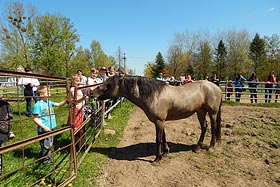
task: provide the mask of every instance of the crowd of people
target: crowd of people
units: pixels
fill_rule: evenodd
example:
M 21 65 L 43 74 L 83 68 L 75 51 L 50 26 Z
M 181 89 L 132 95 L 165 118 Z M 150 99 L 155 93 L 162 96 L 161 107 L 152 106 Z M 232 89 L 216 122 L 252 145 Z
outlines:
M 85 113 L 84 111 L 86 104 L 89 104 L 89 100 L 91 100 L 90 105 L 91 103 L 91 110 L 94 111 L 101 106 L 101 102 L 97 101 L 93 98 L 90 98 L 91 93 L 97 85 L 103 82 L 107 79 L 115 74 L 114 66 L 107 69 L 106 67 L 101 67 L 100 69 L 92 68 L 90 71 L 90 76 L 88 77 L 84 76 L 82 70 L 77 70 L 77 74 L 74 74 L 72 77 L 70 89 L 69 91 L 71 100 L 75 99 L 76 103 L 75 107 L 69 112 L 74 113 L 74 117 L 70 114 L 68 118 L 68 125 L 74 120 L 75 129 L 79 129 L 75 136 L 76 148 L 78 150 L 80 150 L 84 143 L 84 135 L 85 129 L 80 127 L 85 119 Z M 117 101 L 117 97 L 115 100 L 105 102 L 105 112 Z M 106 113 L 105 118 L 110 119 L 112 118 L 110 111 Z M 75 89 L 79 87 L 83 87 L 86 86 L 86 89 Z
M 231 95 L 235 93 L 235 100 L 236 102 L 240 102 L 241 96 L 244 91 L 246 91 L 246 88 L 250 89 L 249 90 L 251 103 L 257 103 L 258 101 L 258 89 L 260 85 L 260 82 L 256 74 L 257 73 L 252 73 L 248 80 L 240 73 L 236 73 L 236 75 L 233 81 L 231 80 L 227 81 L 225 87 L 226 97 L 227 101 L 231 99 Z M 277 82 L 276 76 L 275 76 L 273 71 L 271 71 L 269 75 L 265 78 L 264 82 L 265 100 L 264 98 L 265 103 L 270 103 L 272 99 L 273 91 L 275 94 L 275 102 L 278 102 L 279 97 L 280 93 L 280 81 Z M 191 76 L 191 75 L 184 76 L 180 76 L 178 81 L 173 76 L 169 78 L 164 78 L 163 73 L 160 72 L 158 76 L 159 77 L 156 77 L 157 80 L 166 81 L 168 84 L 177 86 L 192 82 L 194 81 Z M 212 75 L 210 77 L 208 73 L 204 76 L 204 80 L 207 80 L 212 82 L 218 86 L 220 86 L 220 80 L 218 75 L 216 71 L 213 71 Z M 248 87 L 244 86 L 246 81 L 248 83 Z
M 236 93 L 235 100 L 240 103 L 241 94 L 246 90 L 244 83 L 246 80 L 248 83 L 248 87 L 250 94 L 250 99 L 251 103 L 257 103 L 258 101 L 258 87 L 260 83 L 259 79 L 257 77 L 256 73 L 252 73 L 249 79 L 248 80 L 239 73 L 237 73 L 235 79 L 234 78 L 235 95 Z M 275 93 L 275 102 L 279 101 L 278 100 L 278 97 L 280 92 L 279 87 L 280 82 L 279 81 L 277 82 L 276 76 L 275 76 L 273 71 L 270 71 L 270 73 L 265 79 L 265 84 L 264 88 L 265 92 L 265 103 L 270 103 L 272 99 L 273 90 Z M 229 81 L 227 85 L 227 91 L 228 95 L 227 99 L 230 100 L 230 96 L 233 92 L 232 93 L 232 88 L 231 81 Z
M 101 106 L 100 102 L 89 97 L 91 92 L 96 86 L 104 81 L 108 78 L 115 75 L 116 73 L 113 66 L 108 68 L 102 66 L 100 69 L 92 68 L 89 77 L 83 76 L 83 71 L 79 69 L 71 78 L 71 84 L 65 100 L 58 102 L 51 101 L 51 90 L 49 86 L 41 85 L 39 80 L 31 75 L 27 75 L 32 73 L 32 69 L 28 66 L 24 69 L 26 76 L 19 77 L 18 84 L 22 91 L 26 102 L 26 116 L 32 118 L 37 127 L 37 131 L 38 135 L 53 131 L 57 127 L 56 119 L 53 107 L 59 107 L 74 101 L 75 104 L 70 106 L 67 124 L 74 125 L 74 127 L 77 131 L 75 134 L 75 139 L 76 149 L 79 151 L 84 144 L 84 138 L 85 128 L 81 126 L 85 118 L 84 108 L 89 100 L 95 100 L 91 102 L 92 106 L 92 111 L 94 111 Z M 5 110 L 7 113 L 1 112 L 3 115 L 3 121 L 7 122 L 7 124 L 0 123 L 0 145 L 9 139 L 16 138 L 11 128 L 12 126 L 11 122 L 12 120 L 12 110 Z M 53 136 L 46 138 L 39 141 L 41 150 L 40 153 L 42 163 L 46 164 L 52 162 L 51 149 L 53 145 Z M 117 98 L 112 101 L 106 102 L 105 107 L 105 111 L 115 103 L 112 102 L 117 102 L 119 98 Z M 10 106 L 7 102 L 1 99 L 1 108 Z M 111 116 L 109 111 L 105 117 L 110 120 Z M 8 127 L 6 132 L 1 131 L 1 127 Z M 79 87 L 85 87 L 85 89 L 76 89 Z M 32 101 L 36 102 L 32 105 Z M 0 156 L 0 164 L 1 162 L 1 154 Z

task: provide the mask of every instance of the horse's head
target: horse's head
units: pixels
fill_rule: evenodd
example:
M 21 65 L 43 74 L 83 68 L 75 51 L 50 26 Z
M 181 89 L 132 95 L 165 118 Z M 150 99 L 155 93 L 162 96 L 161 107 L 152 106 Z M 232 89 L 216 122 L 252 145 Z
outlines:
M 115 75 L 115 76 L 108 78 L 104 83 L 100 85 L 92 91 L 91 95 L 92 95 L 99 100 L 111 99 L 116 97 L 117 96 L 118 96 L 119 87 L 119 83 L 122 78 L 118 75 Z

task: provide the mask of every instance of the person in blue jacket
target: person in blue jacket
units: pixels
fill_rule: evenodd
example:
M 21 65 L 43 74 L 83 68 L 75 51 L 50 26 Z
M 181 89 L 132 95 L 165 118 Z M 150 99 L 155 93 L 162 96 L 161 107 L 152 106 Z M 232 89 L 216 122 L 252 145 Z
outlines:
M 38 135 L 53 131 L 55 129 L 56 125 L 56 120 L 53 107 L 57 107 L 65 105 L 68 101 L 66 100 L 59 102 L 54 102 L 50 100 L 49 99 L 50 95 L 50 91 L 49 87 L 45 86 L 40 86 L 37 91 L 38 94 L 40 98 L 36 103 L 34 106 L 33 112 L 34 122 L 36 122 Z M 41 150 L 42 161 L 44 164 L 51 163 L 52 161 L 51 148 L 53 145 L 53 136 L 51 136 L 44 139 L 40 140 L 40 144 Z
M 245 89 L 244 90 L 244 86 L 243 82 L 247 80 L 247 79 L 243 77 L 240 73 L 237 73 L 235 78 L 234 81 L 236 97 L 235 98 L 236 102 L 240 102 L 241 95 L 242 93 Z

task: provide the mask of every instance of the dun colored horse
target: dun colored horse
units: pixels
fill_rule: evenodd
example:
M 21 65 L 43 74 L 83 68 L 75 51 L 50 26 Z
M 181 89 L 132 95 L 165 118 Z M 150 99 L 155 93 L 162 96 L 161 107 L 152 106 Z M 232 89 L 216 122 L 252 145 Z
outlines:
M 169 153 L 169 148 L 166 141 L 166 136 L 164 126 L 165 121 L 182 119 L 189 117 L 196 112 L 201 126 L 201 134 L 195 150 L 201 149 L 207 128 L 206 118 L 207 112 L 211 122 L 211 140 L 209 149 L 213 149 L 217 139 L 218 143 L 221 141 L 221 104 L 222 94 L 220 88 L 211 82 L 203 80 L 197 81 L 180 86 L 171 86 L 162 81 L 155 80 L 155 79 L 138 76 L 120 76 L 116 75 L 108 79 L 102 84 L 97 87 L 92 93 L 93 96 L 100 100 L 111 99 L 117 96 L 125 97 L 144 111 L 149 120 L 155 124 L 156 130 L 156 138 L 157 152 L 155 161 L 161 160 L 163 154 Z

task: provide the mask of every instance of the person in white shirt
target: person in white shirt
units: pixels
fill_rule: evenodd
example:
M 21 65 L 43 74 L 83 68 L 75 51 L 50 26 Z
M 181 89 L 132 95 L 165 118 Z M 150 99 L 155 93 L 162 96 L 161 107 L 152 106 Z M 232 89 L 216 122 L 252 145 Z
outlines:
M 88 77 L 87 82 L 88 85 L 93 85 L 104 82 L 98 77 L 98 70 L 96 68 L 92 68 L 91 71 L 91 75 L 92 76 Z M 90 90 L 92 90 L 96 87 L 90 87 Z
M 40 84 L 39 80 L 37 78 L 27 77 L 21 77 L 18 82 L 19 87 L 21 85 L 25 86 L 24 87 L 24 94 L 26 102 L 26 112 L 28 117 L 32 117 L 32 97 L 35 102 L 35 104 L 38 100 L 37 93 L 37 88 Z M 32 73 L 32 71 L 30 67 L 26 67 L 25 70 L 26 73 Z
M 88 88 L 88 92 L 87 90 L 89 96 L 90 96 L 92 91 L 98 86 L 96 84 L 102 83 L 102 80 L 101 79 L 97 77 L 99 72 L 96 68 L 92 68 L 91 71 L 91 75 L 92 76 L 88 77 L 87 81 L 87 85 L 92 86 Z M 92 103 L 91 108 L 92 106 L 92 111 L 96 111 L 101 105 L 100 101 L 96 101 L 95 98 L 90 98 L 92 99 Z M 92 119 L 95 121 L 92 123 L 96 125 L 97 119 L 97 118 L 94 114 L 94 117 Z M 96 86 L 94 86 L 95 84 Z

